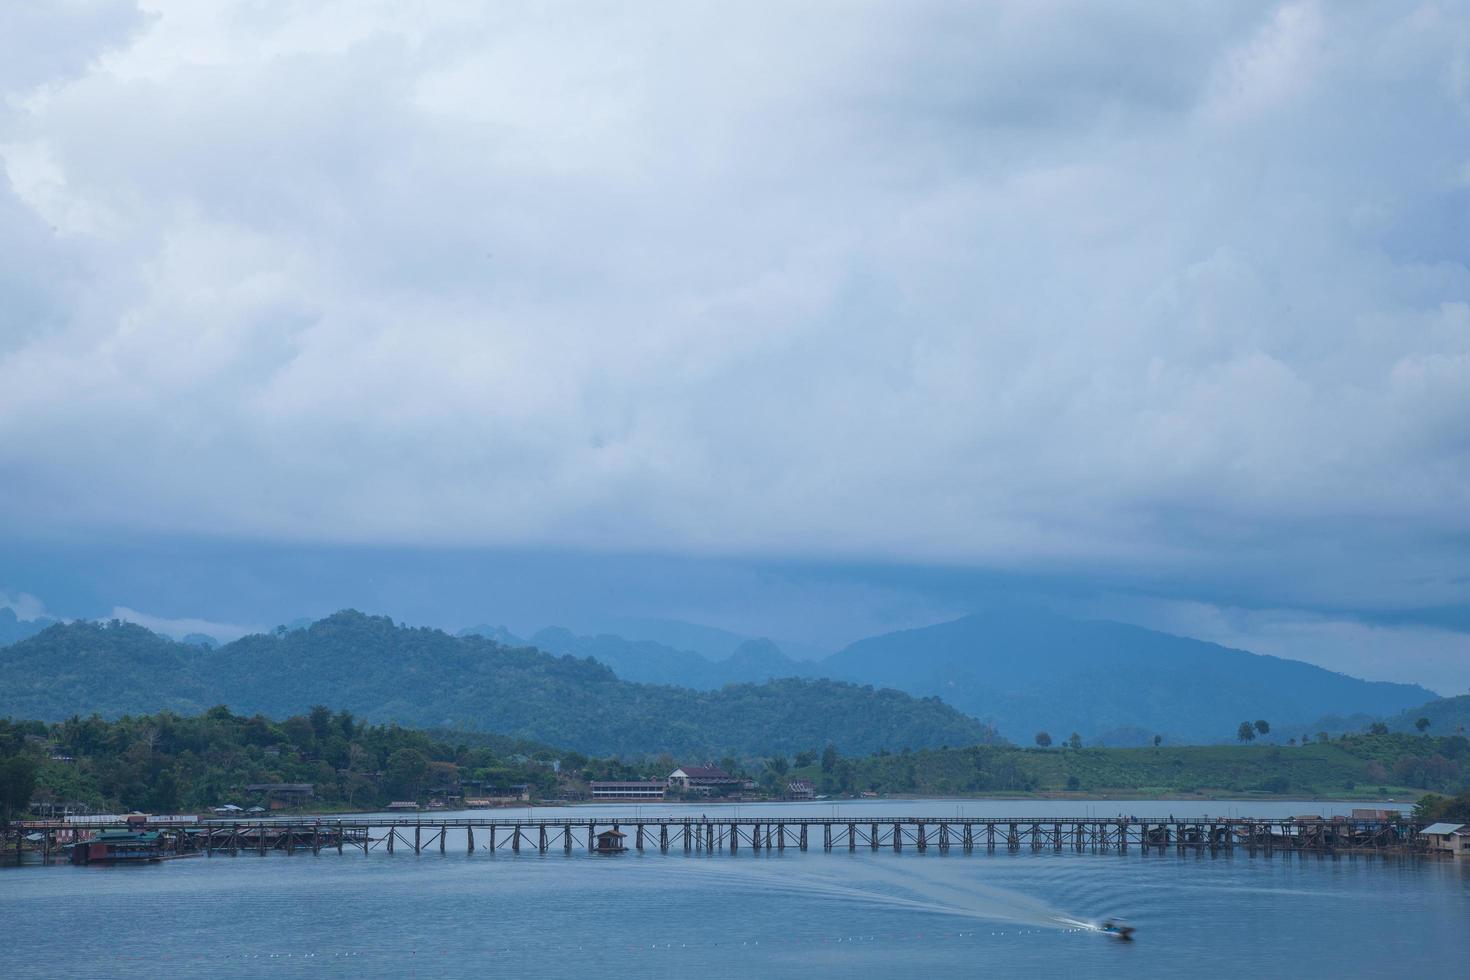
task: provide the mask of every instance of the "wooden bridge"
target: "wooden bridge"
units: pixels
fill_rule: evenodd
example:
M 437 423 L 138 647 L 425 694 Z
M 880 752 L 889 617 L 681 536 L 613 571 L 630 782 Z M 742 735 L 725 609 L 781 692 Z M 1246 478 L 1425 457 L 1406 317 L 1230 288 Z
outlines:
M 336 851 L 489 852 L 534 853 L 594 851 L 599 828 L 622 831 L 629 849 L 707 854 L 822 849 L 826 851 L 1007 852 L 1081 852 L 1176 851 L 1266 853 L 1413 850 L 1419 843 L 1414 824 L 1325 818 L 1240 818 L 1024 817 L 1004 818 L 916 816 L 812 817 L 642 817 L 609 819 L 602 817 L 503 818 L 299 817 L 245 821 L 209 820 L 190 825 L 168 825 L 165 847 L 174 853 L 221 854 Z M 32 823 L 21 826 L 15 846 L 29 833 L 35 850 L 48 857 L 85 829 L 58 823 Z

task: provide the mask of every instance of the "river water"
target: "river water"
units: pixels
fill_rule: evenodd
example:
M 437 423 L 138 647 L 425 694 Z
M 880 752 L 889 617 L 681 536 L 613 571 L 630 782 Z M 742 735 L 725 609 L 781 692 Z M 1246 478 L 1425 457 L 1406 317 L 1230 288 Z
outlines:
M 575 852 L 468 854 L 450 838 L 450 851 L 246 855 L 203 857 L 125 868 L 24 865 L 0 870 L 0 901 L 9 976 L 153 977 L 162 972 L 207 976 L 461 976 L 560 977 L 578 974 L 688 978 L 1056 976 L 1202 977 L 1470 976 L 1470 863 L 1402 857 L 1230 854 L 1020 852 L 824 851 L 686 855 L 681 849 L 607 856 Z M 933 816 L 1277 815 L 1345 812 L 1352 804 L 1228 802 L 877 801 L 861 803 L 747 806 L 740 816 Z M 735 807 L 595 807 L 473 812 L 465 816 L 548 815 L 609 823 L 662 815 L 723 816 Z M 1136 943 L 1120 944 L 1082 926 L 1105 916 L 1122 916 L 1138 928 Z

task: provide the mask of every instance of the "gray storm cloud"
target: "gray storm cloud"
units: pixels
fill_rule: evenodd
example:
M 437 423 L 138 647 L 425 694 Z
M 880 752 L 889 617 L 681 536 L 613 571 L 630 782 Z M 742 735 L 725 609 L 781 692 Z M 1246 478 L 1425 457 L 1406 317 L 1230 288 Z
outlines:
M 155 2 L 134 15 L 124 3 L 70 4 L 7 32 L 22 67 L 0 70 L 0 248 L 0 511 L 13 530 L 117 528 L 307 540 L 501 544 L 1168 570 L 1216 566 L 1272 578 L 1295 597 L 1464 601 L 1470 448 L 1470 16 L 1464 3 L 1154 5 L 1057 3 L 562 4 Z

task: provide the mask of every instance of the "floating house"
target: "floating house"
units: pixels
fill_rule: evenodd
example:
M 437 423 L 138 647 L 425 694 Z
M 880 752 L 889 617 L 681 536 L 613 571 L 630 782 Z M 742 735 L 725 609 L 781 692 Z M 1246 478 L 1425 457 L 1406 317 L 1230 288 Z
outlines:
M 77 865 L 121 863 L 131 863 L 161 860 L 163 855 L 162 838 L 158 832 L 125 830 L 102 830 L 90 839 L 78 842 L 72 847 L 71 862 Z
M 1442 822 L 1433 824 L 1420 831 L 1420 835 L 1426 842 L 1429 853 L 1445 854 L 1457 858 L 1470 859 L 1470 825 Z

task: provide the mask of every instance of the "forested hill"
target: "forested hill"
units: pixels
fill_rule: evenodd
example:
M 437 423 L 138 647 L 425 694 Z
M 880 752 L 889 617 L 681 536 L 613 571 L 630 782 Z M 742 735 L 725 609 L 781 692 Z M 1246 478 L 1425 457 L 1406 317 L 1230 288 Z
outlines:
M 673 753 L 688 758 L 789 753 L 830 742 L 846 753 L 993 742 L 994 731 L 937 700 L 834 681 L 793 679 L 700 691 L 627 682 L 596 661 L 504 646 L 477 636 L 454 637 L 436 629 L 399 627 L 389 619 L 346 610 L 304 628 L 250 636 L 214 649 L 177 643 L 132 624 L 79 622 L 56 625 L 0 651 L 0 670 L 8 681 L 0 690 L 0 715 L 55 720 L 96 712 L 108 717 L 166 709 L 195 713 L 216 704 L 281 717 L 298 714 L 319 703 L 331 703 L 373 721 L 484 731 L 547 742 L 596 755 Z

